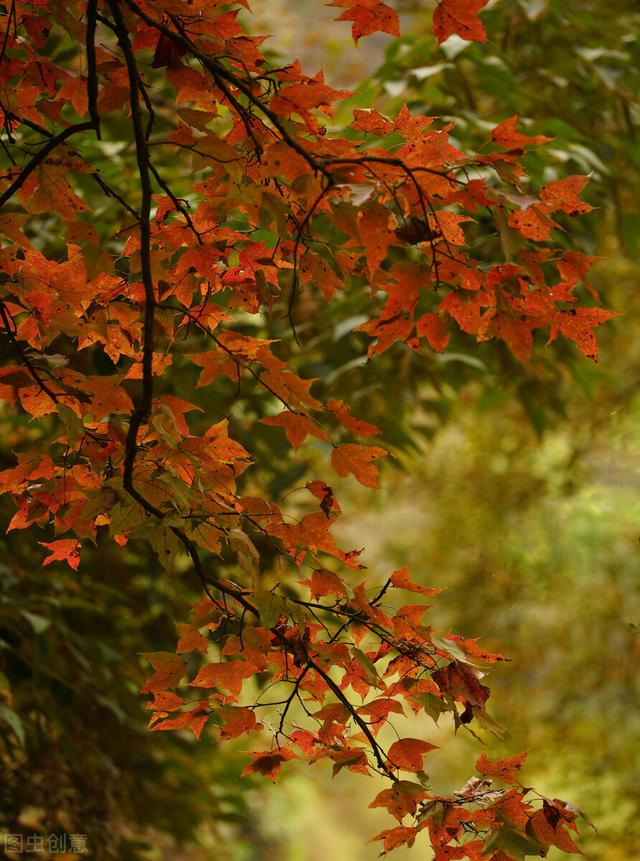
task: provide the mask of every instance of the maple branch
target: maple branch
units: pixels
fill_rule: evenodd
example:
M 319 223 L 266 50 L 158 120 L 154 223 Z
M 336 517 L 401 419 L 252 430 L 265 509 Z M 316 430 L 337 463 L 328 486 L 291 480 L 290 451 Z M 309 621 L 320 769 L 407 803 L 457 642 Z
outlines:
M 427 173 L 445 178 L 451 182 L 464 186 L 464 182 L 452 176 L 450 171 L 431 168 L 424 166 L 410 167 L 401 159 L 394 157 L 388 157 L 364 155 L 360 157 L 320 157 L 323 163 L 327 165 L 347 164 L 358 165 L 366 165 L 369 163 L 376 163 L 391 166 L 399 167 L 406 173 L 420 172 Z
M 102 178 L 98 169 L 89 174 L 107 196 L 116 200 L 138 221 L 140 220 L 140 215 L 119 193 Z M 4 104 L 0 103 L 1 108 L 5 116 L 18 122 L 26 126 L 48 138 L 53 138 L 54 136 L 48 129 L 29 119 L 16 114 L 7 108 Z M 82 158 L 77 152 L 70 147 L 71 153 L 79 158 Z
M 177 311 L 183 314 L 187 317 L 222 350 L 228 354 L 238 365 L 248 371 L 254 379 L 282 403 L 287 410 L 298 415 L 309 417 L 304 411 L 296 408 L 289 403 L 266 382 L 263 380 L 261 375 L 252 367 L 250 362 L 246 361 L 240 361 L 234 351 L 229 348 L 198 319 L 198 317 L 188 310 L 175 305 L 169 302 L 164 302 L 158 307 Z
M 147 135 L 143 127 L 139 96 L 142 90 L 135 59 L 124 20 L 117 0 L 108 0 L 114 18 L 118 40 L 126 62 L 129 81 L 131 111 L 142 196 L 140 215 L 140 229 L 141 241 L 140 256 L 145 299 L 143 330 L 143 366 L 142 395 L 138 405 L 131 415 L 125 446 L 125 457 L 123 471 L 123 487 L 149 513 L 164 520 L 164 513 L 145 498 L 136 488 L 133 482 L 133 475 L 136 457 L 139 450 L 138 433 L 141 426 L 150 413 L 153 395 L 153 331 L 156 303 L 151 264 L 151 244 L 150 221 L 152 190 L 150 175 L 153 171 L 149 156 Z M 192 560 L 205 590 L 207 580 L 194 542 L 179 527 L 171 526 L 173 533 L 181 540 Z M 215 585 L 220 591 L 233 597 L 246 609 L 259 617 L 258 611 L 241 595 L 215 581 Z
M 7 17 L 7 26 L 3 38 L 3 42 L 0 51 L 0 62 L 4 62 L 11 26 L 13 22 L 14 30 L 14 37 L 17 29 L 16 0 L 11 0 L 11 5 Z
M 341 633 L 354 623 L 358 624 L 366 628 L 383 642 L 392 647 L 400 654 L 411 656 L 405 649 L 400 648 L 397 642 L 389 638 L 383 626 L 371 620 L 360 610 L 352 612 L 337 602 L 333 607 L 297 598 L 287 596 L 287 600 L 306 608 L 311 612 L 315 609 L 324 611 L 336 617 L 347 617 L 347 619 L 332 636 L 330 640 L 335 641 Z M 368 603 L 373 607 L 373 602 Z
M 228 88 L 220 86 L 221 78 L 241 92 L 271 123 L 286 144 L 303 158 L 315 172 L 323 175 L 328 180 L 332 179 L 330 173 L 312 154 L 289 133 L 277 114 L 266 105 L 254 94 L 249 86 L 217 60 L 204 53 L 194 44 L 192 40 L 146 14 L 142 8 L 133 0 L 124 0 L 128 7 L 146 23 L 177 43 L 187 52 L 200 61 L 210 73 L 225 96 L 229 96 Z M 243 108 L 237 101 L 236 97 L 231 94 L 231 102 L 243 121 Z M 253 130 L 247 129 L 247 133 L 255 141 Z
M 4 324 L 4 330 L 10 342 L 18 354 L 33 380 L 40 387 L 41 391 L 45 392 L 55 404 L 59 403 L 59 396 L 51 389 L 47 385 L 42 379 L 35 366 L 18 340 L 16 336 L 16 330 L 15 323 L 11 315 L 5 306 L 4 301 L 0 300 L 0 316 Z
M 454 260 L 450 244 L 439 225 L 438 214 L 433 205 L 432 201 L 418 182 L 415 173 L 428 173 L 446 179 L 453 184 L 464 186 L 464 182 L 456 177 L 451 175 L 451 171 L 434 169 L 424 166 L 411 167 L 400 158 L 363 155 L 356 158 L 349 158 L 333 157 L 324 160 L 326 164 L 349 164 L 367 166 L 371 163 L 376 163 L 400 168 L 412 183 L 417 194 L 425 223 L 428 227 L 428 209 L 441 233 L 448 251 L 448 256 Z M 437 250 L 434 236 L 430 234 L 429 241 L 431 249 L 434 272 L 436 280 L 436 286 L 440 286 L 439 264 L 437 258 Z
M 205 574 L 197 548 L 195 544 L 182 530 L 177 527 L 170 527 L 175 535 L 181 540 L 190 556 L 207 595 L 213 600 L 207 589 L 206 584 L 208 583 L 221 592 L 237 601 L 244 609 L 258 619 L 260 619 L 260 615 L 258 609 L 246 598 L 242 592 L 224 584 L 216 578 L 209 577 Z
M 229 71 L 221 64 L 209 59 L 206 65 L 212 72 L 212 67 L 218 69 L 218 74 L 235 86 L 266 116 L 280 135 L 282 139 L 289 147 L 295 151 L 308 163 L 315 173 L 321 173 L 327 181 L 331 181 L 331 175 L 321 163 L 302 145 L 294 138 L 290 134 L 276 113 L 263 103 L 242 80 Z
M 87 83 L 88 111 L 95 130 L 97 139 L 101 141 L 100 116 L 97 106 L 98 92 L 98 79 L 95 44 L 95 38 L 97 22 L 97 12 L 98 0 L 88 0 L 86 15 L 87 19 L 86 42 L 87 72 Z
M 23 168 L 11 185 L 0 196 L 0 207 L 2 207 L 22 186 L 31 174 L 44 160 L 50 153 L 72 136 L 77 133 L 88 130 L 93 128 L 93 122 L 82 122 L 68 127 L 58 134 L 48 140 L 37 153 Z
M 244 126 L 248 136 L 253 142 L 258 159 L 260 159 L 263 149 L 262 145 L 255 135 L 251 122 L 253 118 L 250 111 L 246 109 L 236 98 L 226 85 L 210 70 L 216 84 L 225 96 L 240 118 Z M 179 17 L 175 15 L 169 15 L 170 19 L 183 38 L 187 41 L 192 44 Z
M 187 208 L 179 197 L 175 195 L 169 185 L 165 181 L 153 164 L 149 161 L 149 168 L 159 185 L 171 200 L 175 207 L 184 217 L 189 228 L 195 236 L 198 244 L 203 245 L 202 235 L 196 227 Z
M 150 160 L 140 104 L 140 82 L 135 57 L 118 0 L 108 0 L 115 23 L 118 41 L 126 62 L 129 84 L 131 114 L 142 197 L 140 211 L 140 250 L 141 270 L 145 297 L 142 342 L 142 394 L 138 404 L 131 415 L 125 445 L 125 456 L 123 470 L 123 485 L 130 495 L 149 512 L 157 515 L 158 509 L 150 504 L 136 489 L 133 482 L 134 465 L 138 451 L 138 434 L 141 426 L 151 412 L 153 393 L 153 363 L 154 349 L 153 332 L 156 302 L 152 271 L 150 218 L 152 198 L 152 187 L 150 177 Z
M 107 196 L 115 200 L 135 218 L 137 224 L 140 220 L 140 213 L 135 210 L 124 198 L 107 183 L 102 178 L 98 170 L 90 174 Z
M 148 16 L 135 3 L 124 0 L 130 8 L 150 26 L 154 27 L 166 36 L 181 45 L 182 48 L 197 57 L 203 65 L 207 67 L 216 84 L 240 118 L 248 135 L 253 142 L 259 157 L 262 151 L 262 146 L 256 137 L 251 125 L 249 112 L 241 105 L 226 85 L 220 80 L 218 75 L 208 66 L 209 59 L 206 55 L 202 54 L 188 37 L 175 16 L 170 16 L 171 20 L 180 32 L 177 32 Z
M 386 593 L 389 588 L 392 584 L 391 578 L 388 578 L 377 594 L 369 603 L 373 607 L 379 602 Z
M 357 712 L 355 708 L 334 680 L 314 661 L 311 658 L 308 665 L 315 670 L 347 709 L 366 737 L 371 745 L 373 753 L 379 768 L 382 773 L 394 782 L 399 779 L 389 770 L 382 756 L 383 750 L 374 737 L 368 725 Z
M 432 214 L 437 226 L 445 241 L 450 257 L 451 255 L 451 249 L 449 243 L 440 227 L 440 223 L 437 214 L 429 197 L 423 194 L 423 190 L 418 183 L 413 172 L 407 173 L 413 184 L 419 200 L 425 223 L 428 227 L 428 218 L 427 207 Z M 436 289 L 441 286 L 440 272 L 435 239 L 432 231 L 429 231 L 429 242 L 431 250 L 433 266 L 436 283 Z
M 242 93 L 252 105 L 259 109 L 279 133 L 283 141 L 303 158 L 316 173 L 320 173 L 328 183 L 311 207 L 297 233 L 294 252 L 294 270 L 287 314 L 295 340 L 299 342 L 293 319 L 293 310 L 297 293 L 297 253 L 301 239 L 301 232 L 310 220 L 315 210 L 335 181 L 327 165 L 379 163 L 400 168 L 413 183 L 427 224 L 427 207 L 438 224 L 438 217 L 432 203 L 427 196 L 425 208 L 425 194 L 415 178 L 415 172 L 424 172 L 446 178 L 452 183 L 464 184 L 448 171 L 424 167 L 412 168 L 399 158 L 366 155 L 356 158 L 316 158 L 290 134 L 276 113 L 269 108 L 252 90 L 251 86 L 225 67 L 221 62 L 203 53 L 187 35 L 176 16 L 170 17 L 178 32 L 147 15 L 134 0 L 124 0 L 131 10 L 151 26 L 181 46 L 184 51 L 197 58 L 210 73 L 218 87 L 234 109 L 245 126 L 248 135 L 253 141 L 259 158 L 262 148 L 251 126 L 251 117 L 226 85 L 225 80 Z M 430 240 L 436 284 L 440 284 L 439 266 L 435 241 L 432 236 Z M 444 237 L 445 244 L 449 247 L 448 240 Z
M 263 149 L 262 145 L 256 135 L 251 123 L 252 117 L 251 113 L 240 103 L 231 91 L 216 73 L 211 68 L 209 70 L 216 84 L 240 118 L 244 126 L 248 136 L 253 142 L 258 159 L 260 159 Z
M 296 342 L 300 345 L 293 318 L 293 311 L 297 294 L 298 280 L 298 253 L 305 228 L 307 227 L 316 210 L 333 185 L 333 178 L 329 177 L 328 183 L 321 191 L 307 211 L 303 220 L 297 227 L 297 231 L 293 251 L 293 264 L 291 293 L 289 298 L 287 316 Z
M 149 146 L 173 146 L 187 150 L 209 160 L 219 164 L 229 164 L 234 162 L 241 161 L 241 157 L 227 159 L 215 156 L 202 150 L 198 149 L 196 143 L 189 144 L 172 140 L 162 140 L 149 140 Z
M 299 699 L 299 689 L 301 684 L 308 672 L 312 667 L 311 662 L 308 662 L 297 677 L 294 683 L 292 691 L 290 695 L 286 701 L 284 701 L 284 710 L 283 708 L 280 718 L 279 727 L 277 734 L 287 735 L 284 732 L 284 724 L 288 711 L 297 695 Z

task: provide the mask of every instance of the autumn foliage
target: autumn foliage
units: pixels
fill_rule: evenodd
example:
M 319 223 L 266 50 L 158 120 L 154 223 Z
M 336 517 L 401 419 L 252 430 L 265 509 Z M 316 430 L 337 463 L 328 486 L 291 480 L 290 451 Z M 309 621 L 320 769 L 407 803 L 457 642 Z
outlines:
M 398 341 L 418 355 L 445 351 L 452 331 L 478 341 L 501 340 L 520 362 L 561 335 L 592 360 L 598 358 L 594 328 L 610 317 L 587 279 L 594 257 L 553 247 L 554 232 L 591 207 L 579 198 L 587 179 L 577 175 L 546 183 L 533 198 L 520 157 L 548 139 L 524 133 L 514 116 L 494 128 L 480 153 L 463 153 L 449 139 L 455 126 L 403 109 L 394 117 L 357 109 L 348 128 L 332 127 L 334 104 L 347 96 L 295 64 L 272 68 L 261 52 L 261 38 L 246 35 L 238 22 L 239 4 L 214 0 L 16 0 L 6 5 L 0 79 L 6 161 L 1 181 L 2 282 L 0 316 L 13 355 L 0 371 L 0 396 L 15 409 L 59 429 L 51 452 L 18 453 L 16 466 L 0 474 L 1 490 L 14 496 L 17 508 L 8 529 L 45 528 L 43 565 L 63 562 L 78 570 L 83 544 L 108 529 L 117 544 L 148 540 L 158 556 L 158 570 L 173 571 L 178 558 L 198 576 L 203 596 L 179 630 L 176 650 L 148 654 L 153 672 L 143 687 L 154 730 L 216 731 L 223 740 L 247 736 L 247 769 L 273 779 L 288 760 L 330 760 L 334 771 L 379 772 L 390 781 L 370 806 L 384 808 L 399 823 L 377 835 L 385 851 L 414 842 L 423 831 L 438 859 L 513 859 L 546 854 L 550 846 L 574 853 L 577 807 L 539 796 L 518 780 L 524 753 L 497 762 L 481 754 L 475 779 L 443 796 L 431 792 L 425 767 L 435 748 L 426 738 L 402 737 L 402 715 L 423 712 L 426 721 L 448 718 L 459 728 L 501 731 L 487 712 L 486 670 L 503 658 L 451 633 L 437 635 L 427 620 L 435 590 L 419 584 L 404 567 L 381 578 L 361 572 L 360 550 L 343 550 L 330 533 L 341 508 L 331 487 L 331 471 L 374 489 L 380 481 L 379 465 L 389 453 L 376 426 L 351 414 L 351 406 L 296 370 L 295 349 L 246 326 L 247 319 L 283 313 L 296 340 L 302 294 L 309 292 L 332 304 L 348 291 L 370 292 L 368 357 L 373 360 Z M 285 436 L 294 451 L 314 440 L 326 454 L 326 471 L 287 500 L 275 502 L 251 475 L 252 452 L 234 438 L 233 425 L 215 400 L 221 381 L 264 394 L 262 424 Z M 437 38 L 487 39 L 479 14 L 487 0 L 441 0 L 432 17 Z M 354 41 L 378 30 L 398 35 L 395 10 L 378 0 L 335 0 L 338 19 L 351 23 Z M 521 249 L 514 259 L 485 260 L 475 255 L 466 232 L 482 218 L 517 236 Z M 116 141 L 123 117 L 135 157 L 135 173 L 116 185 L 104 178 L 96 140 Z M 97 193 L 120 208 L 120 226 L 105 242 L 88 201 Z M 178 194 L 157 165 L 161 148 L 194 176 L 188 199 Z M 255 588 L 261 542 L 275 549 L 280 571 L 273 589 Z M 59 250 L 46 255 L 31 226 L 44 212 L 54 220 Z M 192 403 L 185 369 L 198 368 L 197 388 L 212 392 L 208 413 Z M 50 53 L 51 28 L 62 29 L 73 51 Z M 391 744 L 380 741 L 388 724 L 400 733 Z

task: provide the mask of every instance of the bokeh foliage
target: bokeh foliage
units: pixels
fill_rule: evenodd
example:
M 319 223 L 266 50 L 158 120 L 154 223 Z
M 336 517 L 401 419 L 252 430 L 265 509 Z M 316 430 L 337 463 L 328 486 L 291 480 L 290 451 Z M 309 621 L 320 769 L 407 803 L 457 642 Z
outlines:
M 400 456 L 387 475 L 387 492 L 377 500 L 355 493 L 346 510 L 367 509 L 348 528 L 357 545 L 373 544 L 367 559 L 412 565 L 417 578 L 449 589 L 439 608 L 453 628 L 471 637 L 491 631 L 493 645 L 515 659 L 494 676 L 494 712 L 515 730 L 508 744 L 540 751 L 528 774 L 551 793 L 574 799 L 588 811 L 600 829 L 587 845 L 587 858 L 617 861 L 640 853 L 638 767 L 637 635 L 628 623 L 640 622 L 637 594 L 638 452 L 636 380 L 640 375 L 640 348 L 633 332 L 639 310 L 635 284 L 639 239 L 640 15 L 634 2 L 594 0 L 577 3 L 502 0 L 486 11 L 490 43 L 472 46 L 451 40 L 438 50 L 430 33 L 429 12 L 409 1 L 401 4 L 411 27 L 387 48 L 386 60 L 342 109 L 375 104 L 391 115 L 405 102 L 413 111 L 457 119 L 457 137 L 466 149 L 486 138 L 487 128 L 517 112 L 533 133 L 554 136 L 554 143 L 528 156 L 528 166 L 540 184 L 567 173 L 591 173 L 589 199 L 599 209 L 570 230 L 572 244 L 604 257 L 595 282 L 611 306 L 624 314 L 603 336 L 601 366 L 588 366 L 570 346 L 554 346 L 554 357 L 538 357 L 524 368 L 495 344 L 477 348 L 462 337 L 426 365 L 398 346 L 371 365 L 362 360 L 365 337 L 351 333 L 367 302 L 353 292 L 327 310 L 308 296 L 298 310 L 305 347 L 298 360 L 305 376 L 319 376 L 335 397 L 348 391 L 356 414 L 377 421 Z M 166 647 L 198 584 L 160 574 L 153 556 L 139 546 L 117 555 L 100 541 L 80 578 L 55 567 L 38 570 L 42 554 L 30 536 L 10 535 L 4 542 L 0 618 L 0 751 L 6 772 L 0 826 L 8 831 L 86 831 L 98 857 L 175 857 L 176 846 L 193 858 L 313 858 L 320 848 L 306 845 L 303 827 L 278 830 L 260 817 L 261 787 L 238 778 L 237 760 L 205 738 L 197 747 L 185 735 L 147 733 L 144 705 L 136 691 L 146 672 L 136 653 Z M 257 473 L 275 495 L 299 485 L 313 460 L 290 459 L 278 433 L 264 427 Z M 50 444 L 21 419 L 2 417 L 2 467 L 12 464 L 11 452 Z M 236 408 L 233 427 L 239 441 L 261 410 L 249 397 Z M 131 148 L 107 152 L 113 176 L 134 171 Z M 508 250 L 514 236 L 489 234 L 478 224 L 478 244 Z M 38 234 L 43 248 L 54 251 L 57 238 L 44 217 Z M 109 234 L 117 212 L 106 206 L 95 226 Z M 276 315 L 266 324 L 273 338 L 282 333 L 288 322 Z M 317 817 L 331 810 L 310 790 Z M 190 177 L 173 178 L 188 194 Z M 219 392 L 221 411 L 229 393 Z M 371 845 L 361 857 L 375 857 Z

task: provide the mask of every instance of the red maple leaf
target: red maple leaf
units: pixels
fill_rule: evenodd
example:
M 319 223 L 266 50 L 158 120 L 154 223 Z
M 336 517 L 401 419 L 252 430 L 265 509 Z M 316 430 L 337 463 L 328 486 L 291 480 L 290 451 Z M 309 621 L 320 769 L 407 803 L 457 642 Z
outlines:
M 353 22 L 352 35 L 356 44 L 361 37 L 380 31 L 388 33 L 395 36 L 399 36 L 399 21 L 398 16 L 394 9 L 379 0 L 333 0 L 331 5 L 339 7 L 348 7 L 339 15 L 337 20 L 347 20 Z
M 50 555 L 43 561 L 42 566 L 47 566 L 56 561 L 64 561 L 74 570 L 78 570 L 80 562 L 80 542 L 76 539 L 59 539 L 52 542 L 37 542 L 46 548 L 50 551 Z
M 422 740 L 411 738 L 406 738 L 393 743 L 390 747 L 388 753 L 389 762 L 393 768 L 401 769 L 416 772 L 422 771 L 423 767 L 423 758 L 426 753 L 436 748 L 436 746 Z
M 487 5 L 488 0 L 440 0 L 433 16 L 433 31 L 440 43 L 455 34 L 468 41 L 484 42 L 487 38 L 485 27 L 478 17 L 478 12 Z
M 528 750 L 515 755 L 497 760 L 489 760 L 484 751 L 476 762 L 476 770 L 482 775 L 492 777 L 496 777 L 507 783 L 516 783 L 518 780 L 518 774 L 527 757 Z

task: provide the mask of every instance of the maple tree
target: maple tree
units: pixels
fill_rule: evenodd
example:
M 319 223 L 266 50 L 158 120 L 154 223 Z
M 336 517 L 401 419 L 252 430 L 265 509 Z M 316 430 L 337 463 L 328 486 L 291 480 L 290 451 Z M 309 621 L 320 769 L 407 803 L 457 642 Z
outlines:
M 475 779 L 447 796 L 431 791 L 423 760 L 435 747 L 425 739 L 401 737 L 387 746 L 384 729 L 398 726 L 405 711 L 450 717 L 457 728 L 499 730 L 484 708 L 490 693 L 483 681 L 489 666 L 503 658 L 451 633 L 440 638 L 423 619 L 436 590 L 418 584 L 403 567 L 377 585 L 361 574 L 360 551 L 339 548 L 330 530 L 341 509 L 328 480 L 310 479 L 293 502 L 272 500 L 251 474 L 251 432 L 241 445 L 214 394 L 221 385 L 261 392 L 261 424 L 284 434 L 294 451 L 315 438 L 335 473 L 375 489 L 386 447 L 352 440 L 380 435 L 325 386 L 298 373 L 295 349 L 262 329 L 264 317 L 285 315 L 293 341 L 300 341 L 301 296 L 314 290 L 329 304 L 348 291 L 370 291 L 370 319 L 357 328 L 371 338 L 367 356 L 373 360 L 399 341 L 418 356 L 445 350 L 453 329 L 480 341 L 501 340 L 519 361 L 528 361 L 537 329 L 572 341 L 586 357 L 598 358 L 594 327 L 610 318 L 587 279 L 594 257 L 554 247 L 552 230 L 562 229 L 563 218 L 590 211 L 579 195 L 587 180 L 579 175 L 548 182 L 532 197 L 520 156 L 549 139 L 520 132 L 516 117 L 497 125 L 479 153 L 462 153 L 449 139 L 454 126 L 403 109 L 391 119 L 372 109 L 356 110 L 348 129 L 330 128 L 334 104 L 347 96 L 294 64 L 275 68 L 237 22 L 241 3 L 119 0 L 15 1 L 5 5 L 0 67 L 4 136 L 2 286 L 0 317 L 14 356 L 0 371 L 0 396 L 17 410 L 58 429 L 52 452 L 18 452 L 16 466 L 0 474 L 0 485 L 18 504 L 8 529 L 46 528 L 44 567 L 58 561 L 78 570 L 83 544 L 108 528 L 117 545 L 146 539 L 166 572 L 188 566 L 197 573 L 204 595 L 180 630 L 176 650 L 148 654 L 154 672 L 144 685 L 154 730 L 219 728 L 221 739 L 256 733 L 246 770 L 274 778 L 286 761 L 329 759 L 335 772 L 382 773 L 391 784 L 373 800 L 401 823 L 378 834 L 386 852 L 427 832 L 436 859 L 506 859 L 545 854 L 551 845 L 573 853 L 578 808 L 561 800 L 542 798 L 518 781 L 524 754 L 496 762 L 480 755 Z M 481 214 L 520 236 L 526 248 L 515 259 L 486 261 L 475 256 L 466 232 Z M 434 34 L 483 41 L 482 0 L 441 0 L 434 13 Z M 379 30 L 398 35 L 397 13 L 379 0 L 336 0 L 356 40 Z M 109 147 L 132 137 L 136 175 L 106 179 Z M 44 214 L 53 218 L 59 245 L 46 254 L 37 232 Z M 100 206 L 118 207 L 120 227 L 111 236 L 100 235 Z M 184 193 L 162 175 L 166 159 L 180 162 L 188 180 Z M 270 589 L 255 585 L 262 565 L 276 571 Z M 404 591 L 418 596 L 398 608 L 391 596 Z M 592 304 L 578 306 L 577 288 L 584 287 Z M 211 398 L 196 403 L 196 389 L 211 390 Z

